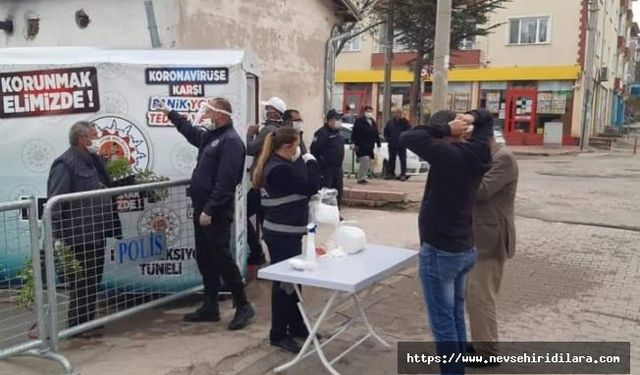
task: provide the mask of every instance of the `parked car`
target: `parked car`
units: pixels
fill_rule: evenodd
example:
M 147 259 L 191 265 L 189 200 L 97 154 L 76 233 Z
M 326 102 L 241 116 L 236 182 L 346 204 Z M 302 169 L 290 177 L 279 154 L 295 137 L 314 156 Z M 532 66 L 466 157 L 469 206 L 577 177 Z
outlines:
M 343 163 L 343 170 L 348 173 L 354 173 L 357 169 L 357 163 L 354 152 L 350 149 L 351 143 L 351 137 L 353 124 L 342 122 L 340 131 L 345 143 L 345 157 Z M 425 175 L 429 169 L 429 163 L 419 157 L 411 151 L 407 150 L 407 175 Z M 375 151 L 380 157 L 381 162 L 373 163 L 372 171 L 375 175 L 384 176 L 388 167 L 389 159 L 388 142 L 382 142 L 380 148 Z M 400 161 L 396 158 L 396 175 L 400 175 Z

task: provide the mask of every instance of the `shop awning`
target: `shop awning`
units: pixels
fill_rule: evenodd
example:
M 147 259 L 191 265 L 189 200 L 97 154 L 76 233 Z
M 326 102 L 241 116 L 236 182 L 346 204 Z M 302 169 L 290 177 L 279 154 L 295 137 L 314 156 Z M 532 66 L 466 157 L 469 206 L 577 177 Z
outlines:
M 581 69 L 579 65 L 561 66 L 503 67 L 481 68 L 454 68 L 449 73 L 449 80 L 453 82 L 511 81 L 534 80 L 576 80 L 579 78 Z M 380 70 L 364 70 L 360 71 L 336 71 L 336 83 L 380 83 L 384 81 L 384 71 Z M 412 72 L 406 69 L 392 71 L 392 82 L 410 82 L 414 79 Z M 424 81 L 429 81 L 431 80 L 428 76 Z

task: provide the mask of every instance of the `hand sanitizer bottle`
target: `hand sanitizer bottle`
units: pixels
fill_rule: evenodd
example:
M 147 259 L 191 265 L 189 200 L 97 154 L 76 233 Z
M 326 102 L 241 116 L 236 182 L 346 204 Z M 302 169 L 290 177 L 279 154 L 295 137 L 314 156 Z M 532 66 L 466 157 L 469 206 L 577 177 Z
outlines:
M 307 236 L 306 247 L 305 260 L 310 263 L 316 263 L 315 239 L 315 236 L 317 225 L 313 223 L 307 224 Z

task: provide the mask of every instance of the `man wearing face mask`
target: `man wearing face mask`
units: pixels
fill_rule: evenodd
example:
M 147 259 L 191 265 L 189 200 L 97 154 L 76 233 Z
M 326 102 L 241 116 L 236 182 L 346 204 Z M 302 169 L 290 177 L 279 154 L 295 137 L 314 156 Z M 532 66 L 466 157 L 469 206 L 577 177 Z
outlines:
M 248 155 L 254 157 L 249 172 L 251 173 L 255 168 L 258 157 L 262 150 L 266 137 L 284 125 L 283 119 L 286 109 L 286 105 L 284 101 L 277 97 L 272 97 L 265 102 L 260 103 L 264 106 L 263 116 L 264 122 L 262 129 L 255 125 L 249 126 L 247 130 L 246 142 Z M 264 212 L 260 203 L 260 193 L 257 189 L 250 188 L 247 194 L 247 232 L 249 248 L 248 268 L 249 272 L 249 278 L 252 279 L 256 277 L 258 267 L 266 262 L 260 239 L 260 230 L 264 217 Z M 256 227 L 251 221 L 252 216 L 256 216 Z
M 166 113 L 179 132 L 193 145 L 198 148 L 198 160 L 191 179 L 190 194 L 194 210 L 194 221 L 197 263 L 203 279 L 205 297 L 204 304 L 194 312 L 184 316 L 184 321 L 191 322 L 219 321 L 218 295 L 221 277 L 231 290 L 236 308 L 235 316 L 228 326 L 228 330 L 238 330 L 248 325 L 255 313 L 245 294 L 243 281 L 238 267 L 230 251 L 231 227 L 234 215 L 235 189 L 242 180 L 245 167 L 245 150 L 243 142 L 233 126 L 232 119 L 232 109 L 230 104 L 225 98 L 216 98 L 203 105 L 207 108 L 202 119 L 210 119 L 211 123 L 206 130 L 192 125 L 186 118 L 162 105 L 160 109 Z
M 341 126 L 341 116 L 336 110 L 332 109 L 326 114 L 326 122 L 323 127 L 316 131 L 313 141 L 310 148 L 311 152 L 318 161 L 320 165 L 322 177 L 322 187 L 338 190 L 338 203 L 340 206 L 343 189 L 343 174 L 342 165 L 344 157 L 344 140 L 339 130 Z
M 302 154 L 306 154 L 308 150 L 305 143 L 303 139 L 303 121 L 299 111 L 294 109 L 289 109 L 284 112 L 283 120 L 285 127 L 290 127 L 300 132 L 300 146 Z
M 260 154 L 266 137 L 278 129 L 283 126 L 283 119 L 285 111 L 287 110 L 285 102 L 281 99 L 277 97 L 271 97 L 270 99 L 262 103 L 264 106 L 263 119 L 264 117 L 264 125 L 261 130 L 257 125 L 249 126 L 247 130 L 247 155 L 252 156 L 257 159 Z M 251 169 L 253 170 L 257 161 L 254 159 Z
M 53 238 L 71 247 L 73 254 L 81 266 L 82 274 L 72 278 L 70 301 L 68 313 L 68 323 L 70 327 L 85 323 L 95 318 L 98 287 L 102 280 L 105 250 L 105 239 L 109 237 L 119 237 L 121 233 L 121 225 L 111 197 L 103 197 L 78 200 L 61 204 L 53 208 L 52 214 Z M 57 195 L 94 190 L 111 187 L 112 182 L 105 169 L 105 159 L 98 155 L 99 144 L 97 131 L 93 123 L 83 121 L 75 123 L 70 129 L 69 134 L 70 147 L 51 164 L 47 186 L 47 194 L 49 199 Z M 98 329 L 78 335 L 83 338 L 99 335 Z
M 351 138 L 359 166 L 357 176 L 358 184 L 364 184 L 368 183 L 367 178 L 371 159 L 374 159 L 374 146 L 381 147 L 381 143 L 378 128 L 374 118 L 372 106 L 365 106 L 364 111 L 364 116 L 357 119 L 353 127 L 352 138 Z

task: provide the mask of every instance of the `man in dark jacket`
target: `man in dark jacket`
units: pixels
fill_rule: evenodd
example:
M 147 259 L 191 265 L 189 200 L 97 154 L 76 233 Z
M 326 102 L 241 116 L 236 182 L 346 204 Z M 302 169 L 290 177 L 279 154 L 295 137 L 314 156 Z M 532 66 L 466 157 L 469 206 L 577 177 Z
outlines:
M 476 257 L 472 232 L 472 214 L 475 204 L 477 191 L 483 176 L 491 167 L 491 153 L 489 139 L 493 131 L 491 114 L 483 110 L 479 110 L 458 116 L 450 111 L 439 111 L 432 115 L 427 126 L 417 126 L 403 133 L 400 137 L 401 143 L 416 154 L 429 162 L 431 166 L 419 216 L 420 244 L 419 271 L 431 328 L 436 342 L 438 354 L 447 356 L 465 351 L 466 341 L 464 306 L 467 274 L 474 264 Z M 441 364 L 441 372 L 447 374 L 464 374 L 464 365 L 457 363 Z M 472 136 L 466 141 L 459 139 L 473 123 Z
M 401 171 L 399 178 L 402 181 L 406 181 L 407 177 L 406 173 L 407 167 L 407 153 L 406 149 L 400 145 L 400 135 L 411 128 L 409 121 L 404 116 L 404 112 L 402 108 L 397 108 L 393 113 L 393 118 L 387 122 L 384 131 L 384 136 L 388 144 L 389 158 L 387 172 L 385 179 L 392 179 L 396 178 L 395 174 L 396 160 L 396 156 L 400 159 Z
M 344 141 L 339 129 L 341 125 L 341 115 L 333 109 L 326 114 L 326 122 L 323 127 L 317 130 L 310 148 L 311 152 L 320 165 L 322 177 L 322 186 L 326 188 L 335 189 L 338 191 L 338 203 L 340 206 L 343 189 L 343 174 L 342 165 L 344 157 Z
M 220 321 L 220 315 L 217 300 L 221 277 L 233 294 L 236 309 L 235 316 L 227 328 L 234 330 L 244 328 L 254 316 L 254 311 L 245 294 L 243 281 L 238 267 L 230 251 L 231 229 L 234 213 L 235 191 L 245 172 L 245 146 L 233 127 L 231 105 L 226 99 L 216 98 L 205 104 L 208 108 L 204 117 L 211 119 L 212 124 L 205 130 L 194 126 L 185 118 L 176 112 L 162 108 L 180 133 L 194 146 L 198 148 L 198 160 L 191 179 L 190 194 L 194 210 L 194 221 L 197 263 L 203 279 L 205 298 L 204 305 L 194 312 L 183 316 L 186 322 Z
M 91 321 L 95 318 L 97 295 L 103 272 L 105 249 L 105 237 L 119 237 L 121 230 L 120 222 L 111 197 L 76 200 L 58 205 L 52 209 L 53 240 L 69 246 L 81 267 L 80 274 L 71 276 L 71 293 L 68 314 L 68 323 L 70 327 Z M 47 186 L 47 194 L 49 199 L 57 195 L 94 190 L 110 187 L 112 182 L 106 171 L 104 159 L 97 155 L 97 131 L 93 123 L 82 121 L 74 124 L 69 131 L 69 149 L 56 159 L 51 166 Z
M 358 118 L 354 123 L 351 139 L 356 155 L 357 161 L 359 165 L 357 176 L 358 184 L 364 184 L 368 183 L 367 178 L 371 159 L 375 159 L 374 152 L 374 148 L 376 145 L 380 148 L 381 144 L 377 125 L 374 119 L 373 110 L 371 106 L 364 107 L 364 115 Z

